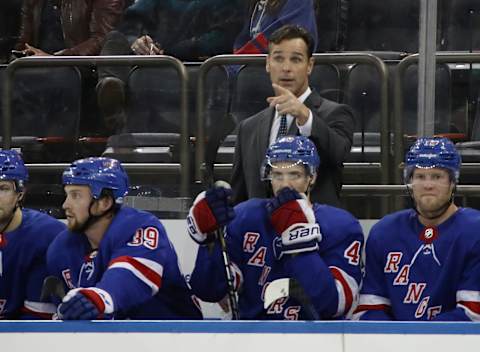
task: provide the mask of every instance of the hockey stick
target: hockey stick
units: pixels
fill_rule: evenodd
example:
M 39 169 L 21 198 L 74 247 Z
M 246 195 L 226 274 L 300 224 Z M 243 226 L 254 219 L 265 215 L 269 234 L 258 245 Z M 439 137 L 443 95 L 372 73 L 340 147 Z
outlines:
M 264 295 L 264 309 L 266 309 L 276 301 L 281 298 L 290 297 L 296 299 L 302 306 L 305 310 L 307 320 L 320 320 L 320 318 L 304 289 L 297 280 L 289 278 L 283 278 L 272 281 L 266 288 Z
M 42 287 L 40 298 L 40 302 L 48 302 L 52 296 L 60 299 L 60 302 L 65 295 L 65 291 L 63 283 L 58 277 L 54 276 L 47 276 L 44 280 Z
M 238 294 L 235 288 L 233 275 L 231 266 L 231 262 L 228 253 L 225 238 L 226 227 L 224 226 L 220 229 L 215 231 L 215 234 L 219 241 L 221 249 L 223 262 L 225 271 L 225 275 L 227 282 L 227 286 L 229 302 L 232 313 L 232 320 L 238 320 L 239 318 L 238 298 Z M 216 181 L 213 187 L 222 187 L 228 189 L 232 188 L 227 182 L 223 181 Z

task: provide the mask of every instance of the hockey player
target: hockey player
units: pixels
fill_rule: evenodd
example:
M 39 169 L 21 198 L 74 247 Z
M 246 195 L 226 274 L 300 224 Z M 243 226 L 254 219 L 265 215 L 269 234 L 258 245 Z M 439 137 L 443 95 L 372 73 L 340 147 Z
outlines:
M 233 209 L 229 206 L 228 198 L 231 192 L 225 188 L 213 188 L 198 195 L 188 217 L 188 228 L 191 238 L 200 244 L 194 269 L 190 282 L 196 295 L 205 301 L 218 302 L 227 294 L 228 287 L 219 243 L 215 239 L 214 231 L 226 224 L 226 242 L 235 279 L 234 283 L 239 295 L 239 319 L 255 319 L 290 320 L 343 318 L 348 315 L 355 303 L 361 279 L 360 254 L 363 242 L 363 234 L 358 221 L 346 211 L 331 206 L 309 203 L 309 193 L 316 179 L 320 161 L 315 146 L 308 138 L 287 136 L 280 139 L 268 149 L 262 169 L 263 179 L 269 182 L 274 196 L 268 199 L 251 199 L 241 203 Z M 303 290 L 303 295 L 281 297 L 264 309 L 264 295 L 270 282 L 282 278 L 294 279 Z
M 201 314 L 195 303 L 185 280 L 179 269 L 177 256 L 160 221 L 152 214 L 121 205 L 128 190 L 128 176 L 118 160 L 107 158 L 88 158 L 75 161 L 63 172 L 63 181 L 66 197 L 63 207 L 66 213 L 68 229 L 59 235 L 49 248 L 47 257 L 49 271 L 62 280 L 69 290 L 58 308 L 58 317 L 65 320 L 76 319 L 84 320 L 113 318 L 118 319 L 201 319 Z
M 43 213 L 21 207 L 22 202 L 25 195 L 25 183 L 28 179 L 28 172 L 19 154 L 13 150 L 1 150 L 0 155 L 0 319 L 50 319 L 56 308 L 52 304 L 40 302 L 42 284 L 47 271 L 45 257 L 48 246 L 57 234 L 65 229 L 65 224 Z
M 366 260 L 365 275 L 360 297 L 360 303 L 353 318 L 369 320 L 439 320 L 444 321 L 467 320 L 480 321 L 480 212 L 469 208 L 459 208 L 454 203 L 454 194 L 459 175 L 461 160 L 453 144 L 446 138 L 419 138 L 407 154 L 404 175 L 404 181 L 413 202 L 413 209 L 403 210 L 384 217 L 371 229 L 366 246 Z

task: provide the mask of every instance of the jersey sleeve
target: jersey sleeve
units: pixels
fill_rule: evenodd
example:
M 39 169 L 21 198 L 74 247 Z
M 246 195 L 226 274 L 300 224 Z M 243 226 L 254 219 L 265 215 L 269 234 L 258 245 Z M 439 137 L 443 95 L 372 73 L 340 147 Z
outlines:
M 374 226 L 370 232 L 369 238 L 366 243 L 365 256 L 365 268 L 363 282 L 358 305 L 353 315 L 353 320 L 393 320 L 391 313 L 391 304 L 385 282 L 383 270 L 384 266 L 378 241 L 378 236 L 381 231 L 378 230 L 378 226 Z
M 56 310 L 56 306 L 54 304 L 47 302 L 41 302 L 40 298 L 43 282 L 47 274 L 45 258 L 37 258 L 37 260 L 33 262 L 25 280 L 26 284 L 25 291 L 25 298 L 23 307 L 21 311 L 20 319 L 51 319 Z
M 465 259 L 464 269 L 461 275 L 461 280 L 456 292 L 456 308 L 439 314 L 432 319 L 436 321 L 480 321 L 480 241 L 478 241 L 472 247 Z
M 320 248 L 320 252 L 308 252 L 287 256 L 285 263 L 288 275 L 298 281 L 308 296 L 320 319 L 342 318 L 348 316 L 357 299 L 361 278 L 361 263 L 360 256 L 363 243 L 363 235 L 362 230 L 357 220 L 350 216 L 337 223 L 335 233 L 326 233 L 322 235 L 335 237 L 335 241 L 329 241 L 324 249 Z
M 108 266 L 101 279 L 95 286 L 107 292 L 112 296 L 115 311 L 124 311 L 145 302 L 157 293 L 161 289 L 165 269 L 170 259 L 169 257 L 174 253 L 163 226 L 159 222 L 153 225 L 145 225 L 137 229 L 128 242 L 120 243 L 114 247 Z
M 199 246 L 195 266 L 190 279 L 190 284 L 195 295 L 207 302 L 218 302 L 225 297 L 228 291 L 228 287 L 225 272 L 226 268 L 223 259 L 223 254 L 218 240 L 211 244 Z M 228 253 L 230 261 L 230 270 L 232 274 L 234 282 L 234 288 L 238 291 L 243 281 L 243 275 L 239 266 L 241 259 L 239 256 L 240 251 L 238 243 L 234 234 L 235 223 L 231 223 L 227 228 L 227 234 L 225 238 Z

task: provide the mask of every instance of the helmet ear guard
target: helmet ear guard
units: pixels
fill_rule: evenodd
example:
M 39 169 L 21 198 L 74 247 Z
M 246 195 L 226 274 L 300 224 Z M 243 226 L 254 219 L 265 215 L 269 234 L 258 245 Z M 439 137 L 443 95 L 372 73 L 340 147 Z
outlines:
M 111 190 L 116 204 L 122 204 L 124 197 L 128 194 L 129 183 L 128 176 L 119 161 L 115 159 L 102 157 L 90 157 L 92 158 L 81 159 L 73 162 L 64 172 L 62 178 L 63 185 L 86 185 L 90 187 L 93 198 L 98 199 L 104 195 L 103 190 Z
M 271 170 L 275 167 L 274 164 L 282 162 L 292 163 L 292 166 L 297 165 L 303 165 L 311 177 L 315 176 L 320 165 L 320 158 L 318 154 L 314 143 L 306 137 L 302 136 L 285 136 L 278 140 L 268 148 L 266 155 L 261 168 L 261 181 L 270 181 Z

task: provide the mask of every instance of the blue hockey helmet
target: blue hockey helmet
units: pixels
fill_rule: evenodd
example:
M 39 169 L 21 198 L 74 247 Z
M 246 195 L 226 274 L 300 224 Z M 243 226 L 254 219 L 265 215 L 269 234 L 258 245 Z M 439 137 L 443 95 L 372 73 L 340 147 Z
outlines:
M 432 138 L 419 138 L 412 146 L 406 156 L 404 174 L 404 182 L 408 183 L 415 168 L 429 169 L 432 168 L 441 168 L 445 169 L 451 173 L 456 183 L 458 183 L 461 163 L 461 158 L 454 145 L 449 139 L 434 137 Z
M 24 164 L 23 159 L 17 151 L 13 150 L 0 150 L 0 180 L 10 180 L 15 182 L 19 191 L 23 190 L 24 184 L 28 179 L 28 171 Z
M 82 159 L 75 161 L 64 171 L 62 179 L 64 185 L 87 185 L 90 187 L 94 200 L 99 198 L 103 189 L 108 189 L 112 190 L 115 202 L 119 204 L 123 203 L 123 197 L 128 193 L 129 183 L 128 176 L 121 164 L 118 160 L 104 157 L 89 157 L 91 158 Z
M 311 175 L 315 175 L 320 164 L 320 159 L 315 146 L 311 140 L 303 136 L 286 136 L 281 138 L 271 145 L 267 151 L 261 170 L 261 176 L 262 180 L 269 180 L 269 177 L 271 170 L 275 163 L 284 162 L 290 162 L 296 165 L 301 164 L 305 166 L 310 174 Z

